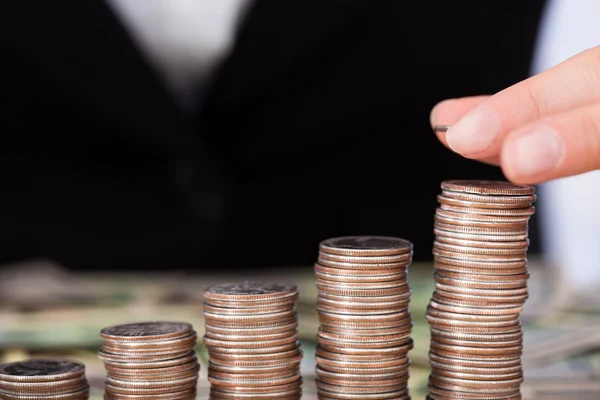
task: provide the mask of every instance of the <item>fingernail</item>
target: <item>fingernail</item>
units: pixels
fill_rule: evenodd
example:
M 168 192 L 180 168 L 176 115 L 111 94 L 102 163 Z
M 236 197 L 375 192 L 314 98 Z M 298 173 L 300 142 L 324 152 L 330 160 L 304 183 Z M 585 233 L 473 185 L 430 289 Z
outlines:
M 438 107 L 440 103 L 437 103 L 432 109 L 430 113 L 430 125 L 433 127 L 436 123 L 437 119 L 436 119 Z
M 525 177 L 532 177 L 549 172 L 555 168 L 561 161 L 564 154 L 564 146 L 561 136 L 553 129 L 546 126 L 541 126 L 528 133 L 516 138 L 506 145 L 502 155 L 505 166 L 514 176 Z
M 491 146 L 499 133 L 500 127 L 500 121 L 497 115 L 493 111 L 484 108 L 472 111 L 467 114 L 449 128 L 446 134 L 446 139 L 451 149 L 460 154 L 467 156 L 484 150 Z

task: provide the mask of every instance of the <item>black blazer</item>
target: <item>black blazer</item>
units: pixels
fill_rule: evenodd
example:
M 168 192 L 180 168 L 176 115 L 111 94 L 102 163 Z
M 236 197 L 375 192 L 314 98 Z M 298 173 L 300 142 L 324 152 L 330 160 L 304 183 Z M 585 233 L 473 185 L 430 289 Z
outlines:
M 0 32 L 2 119 L 0 222 L 0 263 L 35 257 L 49 257 L 71 268 L 199 269 L 311 264 L 316 258 L 318 241 L 328 237 L 359 234 L 395 235 L 414 241 L 416 259 L 431 259 L 433 216 L 440 180 L 458 178 L 503 179 L 499 169 L 463 159 L 439 145 L 428 124 L 430 107 L 445 98 L 494 92 L 527 77 L 543 1 L 430 0 L 414 2 L 387 0 L 255 0 L 240 29 L 233 50 L 212 79 L 202 106 L 190 117 L 179 110 L 114 15 L 102 0 L 41 2 L 3 0 L 0 6 Z M 536 232 L 534 223 L 531 234 L 535 252 Z

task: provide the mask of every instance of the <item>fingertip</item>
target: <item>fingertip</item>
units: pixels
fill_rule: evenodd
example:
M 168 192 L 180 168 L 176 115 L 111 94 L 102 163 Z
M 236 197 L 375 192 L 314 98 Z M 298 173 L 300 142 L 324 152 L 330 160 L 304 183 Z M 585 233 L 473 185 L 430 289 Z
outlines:
M 454 98 L 443 100 L 437 103 L 432 109 L 430 113 L 430 123 L 438 139 L 445 146 L 450 149 L 450 147 L 446 139 L 446 132 L 443 130 L 434 128 L 438 126 L 449 126 L 456 122 L 466 113 L 490 97 L 491 96 L 473 96 L 475 97 Z
M 439 119 L 438 115 L 440 107 L 443 107 L 444 103 L 446 103 L 452 100 L 444 100 L 440 102 L 439 102 L 431 109 L 430 114 L 430 118 L 429 118 L 431 127 L 434 127 L 441 124 L 436 123 Z
M 446 139 L 446 134 L 447 128 L 451 123 L 447 121 L 452 121 L 452 119 L 448 119 L 447 114 L 448 114 L 447 110 L 452 107 L 451 104 L 457 99 L 447 99 L 437 103 L 432 109 L 430 113 L 430 124 L 439 141 L 446 147 L 450 149 L 450 148 Z M 440 123 L 440 121 L 445 121 L 448 123 Z
M 432 108 L 430 115 L 430 123 L 432 127 L 436 125 L 450 125 L 456 122 L 466 113 L 490 97 L 491 96 L 475 96 L 473 97 L 453 98 L 440 101 Z
M 516 184 L 537 184 L 558 177 L 560 172 L 559 167 L 564 164 L 565 144 L 559 132 L 547 125 L 537 125 L 508 135 L 501 148 L 500 161 L 503 172 L 507 179 Z

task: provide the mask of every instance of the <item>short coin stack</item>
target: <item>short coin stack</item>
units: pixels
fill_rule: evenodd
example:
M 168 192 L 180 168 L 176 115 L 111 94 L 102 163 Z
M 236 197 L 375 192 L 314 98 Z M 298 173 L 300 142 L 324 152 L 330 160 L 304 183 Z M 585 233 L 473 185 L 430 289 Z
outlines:
M 520 399 L 520 388 L 523 378 L 521 361 L 522 347 L 522 333 L 519 317 L 527 297 L 527 281 L 529 277 L 526 261 L 528 243 L 528 220 L 535 211 L 532 204 L 535 200 L 534 187 L 523 187 L 500 181 L 457 181 L 442 182 L 442 194 L 438 196 L 439 207 L 436 211 L 434 230 L 436 237 L 433 250 L 435 267 L 435 291 L 428 307 L 427 318 L 431 328 L 429 398 L 435 400 L 460 399 Z
M 101 331 L 101 336 L 105 341 L 97 356 L 104 361 L 107 374 L 105 385 L 105 400 L 143 399 L 148 400 L 168 399 L 173 400 L 193 400 L 196 396 L 196 389 L 200 367 L 194 349 L 197 342 L 197 335 L 190 323 L 159 321 L 134 323 L 107 327 Z
M 215 285 L 206 289 L 204 311 L 206 330 L 203 340 L 209 354 L 208 378 L 211 385 L 210 398 L 214 400 L 221 399 L 283 399 L 287 400 L 300 399 L 302 394 L 300 368 L 302 353 L 297 336 L 298 327 L 296 305 L 298 291 L 296 286 L 283 283 L 248 282 Z
M 83 364 L 68 360 L 38 359 L 32 359 L 19 362 L 9 363 L 0 365 L 0 399 L 7 400 L 21 400 L 25 399 L 50 400 L 66 399 L 71 400 L 87 400 L 89 396 L 89 388 L 85 373 L 85 368 Z
M 407 386 L 409 362 L 407 354 L 412 347 L 412 322 L 408 307 L 411 293 L 407 277 L 407 268 L 412 259 L 412 244 L 406 240 L 390 237 L 354 236 L 329 239 L 320 243 L 319 258 L 314 267 L 315 277 L 319 293 L 317 307 L 320 323 L 317 352 L 317 390 L 320 399 L 410 399 Z

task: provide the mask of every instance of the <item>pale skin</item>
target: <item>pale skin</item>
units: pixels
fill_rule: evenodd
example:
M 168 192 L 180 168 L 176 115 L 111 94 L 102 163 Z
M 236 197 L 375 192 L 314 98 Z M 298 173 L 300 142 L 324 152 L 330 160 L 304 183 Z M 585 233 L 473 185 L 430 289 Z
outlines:
M 575 175 L 600 169 L 600 45 L 581 53 L 552 68 L 490 96 L 478 96 L 444 100 L 433 108 L 430 119 L 432 125 L 449 125 L 447 132 L 435 132 L 440 141 L 450 149 L 465 157 L 500 166 L 506 178 L 515 184 L 536 184 L 563 177 Z

